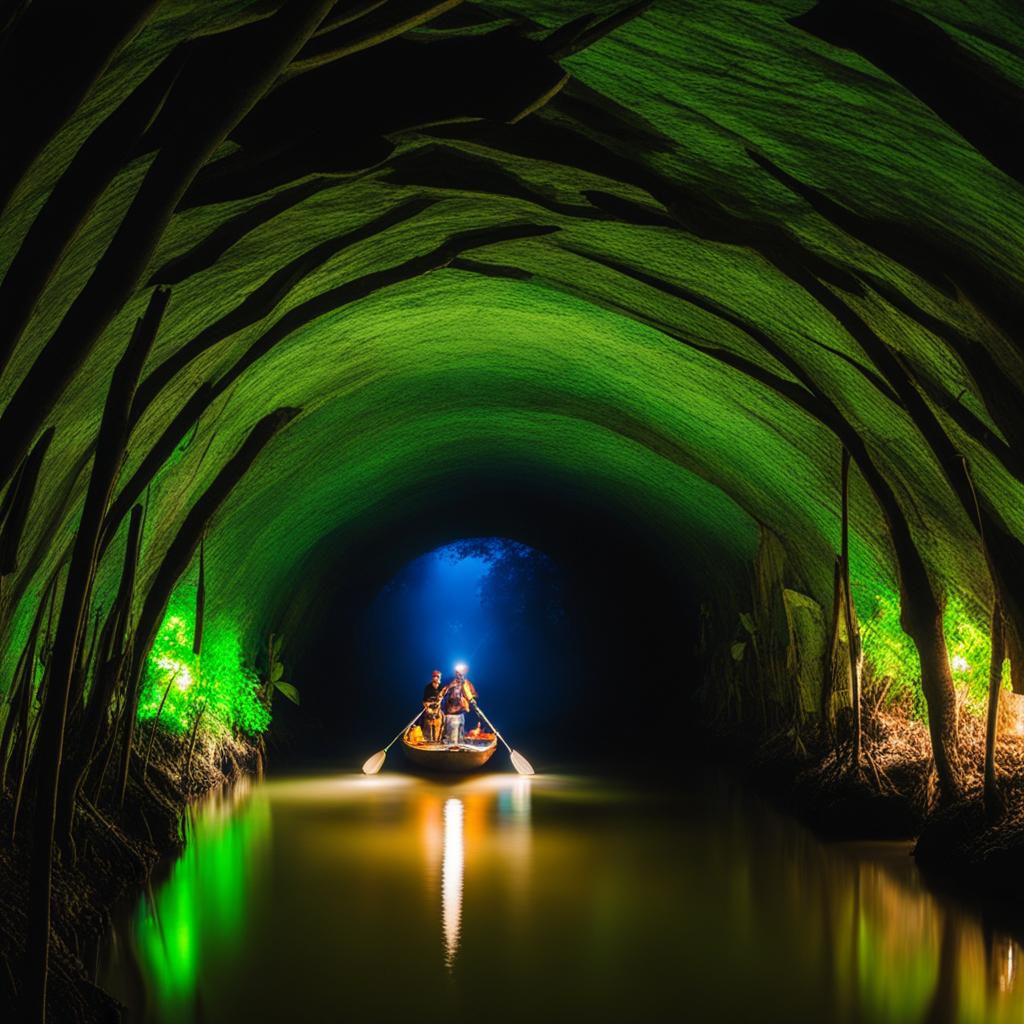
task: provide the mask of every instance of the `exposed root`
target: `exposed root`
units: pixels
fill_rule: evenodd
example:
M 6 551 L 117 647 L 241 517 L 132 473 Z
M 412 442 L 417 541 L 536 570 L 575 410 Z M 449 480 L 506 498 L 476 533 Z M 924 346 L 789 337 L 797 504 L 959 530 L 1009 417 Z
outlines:
M 230 753 L 210 742 L 196 745 L 189 784 L 181 777 L 181 753 L 178 741 L 165 735 L 158 740 L 146 786 L 141 783 L 141 770 L 133 774 L 124 811 L 115 821 L 91 800 L 79 799 L 75 823 L 79 862 L 63 856 L 55 869 L 52 904 L 49 1019 L 66 1024 L 83 1024 L 118 1019 L 118 1008 L 111 998 L 91 984 L 82 957 L 90 952 L 107 927 L 109 907 L 125 893 L 144 885 L 153 866 L 164 856 L 181 848 L 180 812 L 190 797 L 210 790 L 234 775 L 233 766 L 256 770 L 256 749 L 233 741 Z M 22 840 L 11 846 L 12 799 L 7 795 L 0 800 L 0 1008 L 15 1004 L 27 926 L 28 843 Z M 107 788 L 103 808 L 109 805 L 111 787 Z M 23 813 L 30 814 L 33 808 L 26 806 Z

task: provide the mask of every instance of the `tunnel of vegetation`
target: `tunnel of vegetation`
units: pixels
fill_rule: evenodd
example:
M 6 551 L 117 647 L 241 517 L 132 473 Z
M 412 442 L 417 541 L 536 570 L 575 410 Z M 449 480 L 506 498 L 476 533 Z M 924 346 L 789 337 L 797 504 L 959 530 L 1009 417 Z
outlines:
M 453 481 L 492 481 L 539 502 L 551 493 L 638 522 L 704 587 L 704 655 L 715 674 L 707 699 L 733 715 L 736 687 L 761 728 L 828 732 L 838 703 L 858 708 L 861 676 L 908 696 L 928 722 L 941 791 L 952 800 L 965 783 L 957 742 L 958 704 L 983 712 L 991 676 L 1024 691 L 1024 277 L 1023 24 L 997 1 L 907 0 L 609 4 L 384 0 L 378 2 L 129 0 L 84 8 L 37 0 L 10 6 L 3 34 L 4 153 L 0 181 L 0 444 L 4 787 L 34 789 L 34 842 L 67 842 L 80 793 L 108 768 L 114 804 L 142 767 L 148 718 L 202 737 L 260 733 L 270 721 L 267 635 L 300 619 L 352 547 L 412 535 L 445 511 Z M 48 885 L 49 857 L 39 857 L 34 892 Z

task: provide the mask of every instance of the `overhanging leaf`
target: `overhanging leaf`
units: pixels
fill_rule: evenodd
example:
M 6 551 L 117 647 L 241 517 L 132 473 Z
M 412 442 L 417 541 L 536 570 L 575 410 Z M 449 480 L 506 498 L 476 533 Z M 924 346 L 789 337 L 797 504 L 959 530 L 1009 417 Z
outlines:
M 299 706 L 300 700 L 299 691 L 292 684 L 281 681 L 275 681 L 274 685 L 281 693 L 295 704 Z

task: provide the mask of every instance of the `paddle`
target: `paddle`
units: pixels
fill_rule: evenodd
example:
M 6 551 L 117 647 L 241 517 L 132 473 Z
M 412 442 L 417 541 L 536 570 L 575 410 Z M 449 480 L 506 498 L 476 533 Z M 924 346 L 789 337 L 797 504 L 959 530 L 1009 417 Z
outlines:
M 511 762 L 516 771 L 521 775 L 534 775 L 535 773 L 531 764 L 523 755 L 512 749 L 504 738 L 498 731 L 474 701 L 472 705 L 474 710 L 485 722 L 506 747 L 509 751 Z
M 385 760 L 387 753 L 390 748 L 419 718 L 423 714 L 422 708 L 414 717 L 384 748 L 373 755 L 365 761 L 362 767 L 362 772 L 367 775 L 375 775 L 379 772 Z

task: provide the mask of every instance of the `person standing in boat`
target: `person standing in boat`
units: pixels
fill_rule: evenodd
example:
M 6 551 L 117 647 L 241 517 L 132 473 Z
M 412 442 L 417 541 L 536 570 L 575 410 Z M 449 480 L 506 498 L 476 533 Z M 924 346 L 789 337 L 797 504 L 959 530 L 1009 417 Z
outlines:
M 440 670 L 434 670 L 431 681 L 426 685 L 423 694 L 423 702 L 424 712 L 422 718 L 422 726 L 425 740 L 428 744 L 440 742 L 442 725 L 441 703 L 444 690 L 441 684 L 442 674 Z
M 477 694 L 473 685 L 466 677 L 467 665 L 456 665 L 455 676 L 444 689 L 440 707 L 444 715 L 444 734 L 445 744 L 454 745 L 462 742 L 465 728 L 465 714 L 475 702 Z

